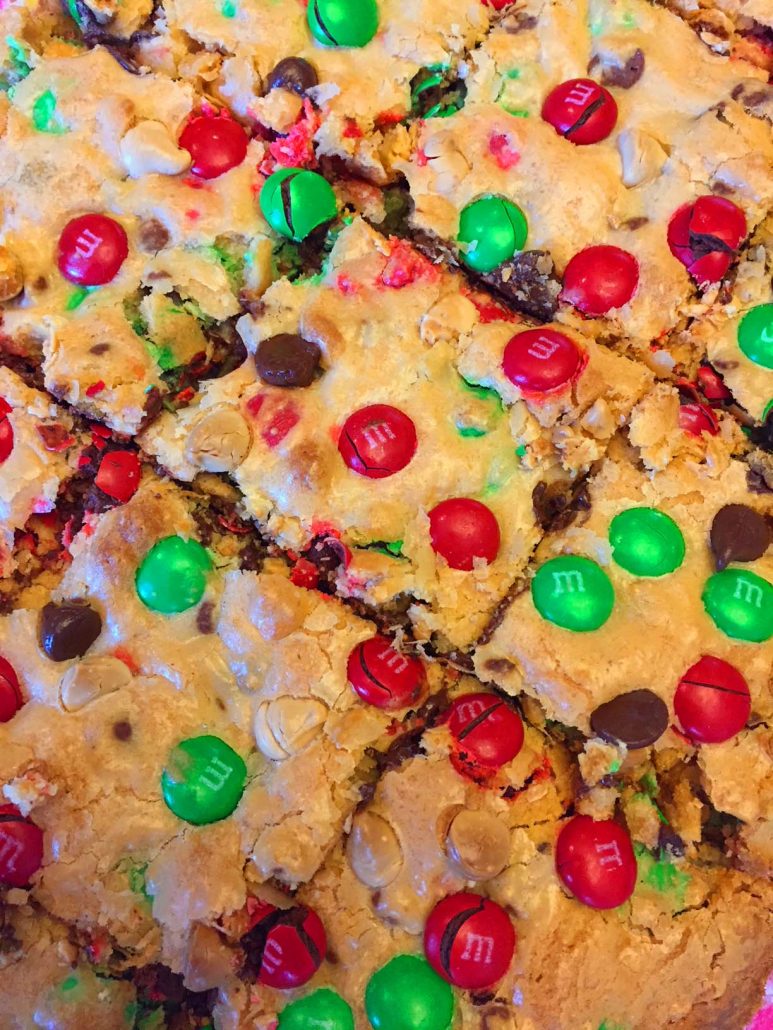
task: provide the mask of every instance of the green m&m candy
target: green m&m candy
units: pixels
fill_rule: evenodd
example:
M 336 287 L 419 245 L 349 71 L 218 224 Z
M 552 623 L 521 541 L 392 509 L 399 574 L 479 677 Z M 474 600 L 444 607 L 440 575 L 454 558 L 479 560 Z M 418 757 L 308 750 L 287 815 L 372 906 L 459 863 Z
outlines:
M 182 740 L 171 752 L 161 778 L 162 793 L 167 806 L 179 818 L 196 825 L 208 824 L 226 818 L 234 811 L 244 791 L 247 770 L 243 759 L 221 738 L 210 734 Z
M 749 310 L 742 319 L 738 328 L 738 340 L 739 348 L 750 361 L 769 369 L 773 369 L 773 303 L 765 303 L 757 306 Z
M 326 988 L 322 988 L 286 1006 L 278 1016 L 278 1030 L 354 1030 L 354 1020 L 351 1008 L 336 992 Z
M 267 221 L 275 231 L 298 242 L 306 238 L 314 229 L 336 217 L 337 207 L 335 195 L 329 183 L 319 174 L 308 170 L 292 168 L 275 171 L 266 181 L 261 190 L 259 202 L 261 210 Z
M 750 571 L 732 568 L 714 574 L 707 581 L 702 596 L 705 609 L 717 627 L 728 636 L 741 640 L 761 643 L 773 636 L 773 585 L 760 576 Z
M 510 259 L 524 247 L 528 233 L 527 221 L 521 209 L 503 197 L 488 194 L 469 204 L 461 212 L 458 240 L 461 244 L 461 258 L 467 266 L 480 273 L 488 273 Z
M 152 610 L 166 614 L 172 614 L 184 611 L 198 604 L 204 593 L 207 581 L 207 574 L 212 568 L 212 563 L 205 549 L 198 542 L 177 536 L 170 536 L 161 540 L 148 552 L 136 573 L 135 584 L 138 595 L 143 603 Z
M 392 959 L 372 976 L 366 987 L 365 1007 L 368 1018 L 374 1030 L 448 1030 L 453 1016 L 453 994 L 450 985 L 436 974 L 425 959 L 414 955 L 401 955 Z
M 620 513 L 610 523 L 609 536 L 614 561 L 627 571 L 637 576 L 656 577 L 671 573 L 682 564 L 685 554 L 685 542 L 679 527 L 668 515 L 652 507 L 634 507 Z
M 309 0 L 307 7 L 307 21 L 312 34 L 317 41 L 324 46 L 349 47 L 363 47 L 372 39 L 378 29 L 379 15 L 376 0 Z
M 608 620 L 614 605 L 614 589 L 606 573 L 593 560 L 575 555 L 563 555 L 550 560 L 541 566 L 532 581 L 531 589 L 533 602 L 539 613 L 544 619 L 564 628 L 579 632 L 596 630 Z

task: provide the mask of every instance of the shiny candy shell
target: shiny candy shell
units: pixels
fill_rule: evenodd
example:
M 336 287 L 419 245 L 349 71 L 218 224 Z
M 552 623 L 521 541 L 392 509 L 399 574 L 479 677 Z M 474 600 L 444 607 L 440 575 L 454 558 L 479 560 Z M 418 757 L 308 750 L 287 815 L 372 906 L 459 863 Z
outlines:
M 561 299 L 571 304 L 585 315 L 595 317 L 606 315 L 611 310 L 620 308 L 629 302 L 637 289 L 639 277 L 638 261 L 628 252 L 615 246 L 599 245 L 586 248 L 571 259 L 565 270 Z
M 717 435 L 719 431 L 718 421 L 711 408 L 698 402 L 682 404 L 679 409 L 678 422 L 680 429 L 692 436 L 699 437 L 704 433 L 711 435 Z
M 679 724 L 688 737 L 698 744 L 711 744 L 720 743 L 730 739 L 742 730 L 746 724 L 751 710 L 751 702 L 749 688 L 744 678 L 736 668 L 724 660 L 711 656 L 704 656 L 685 672 L 678 684 L 674 699 L 674 707 Z
M 462 695 L 454 700 L 449 710 L 448 719 L 449 729 L 459 750 L 465 753 L 467 760 L 488 768 L 499 768 L 514 759 L 520 751 L 524 740 L 523 724 L 517 712 L 497 695 L 483 692 Z
M 302 241 L 317 227 L 336 218 L 337 206 L 335 195 L 329 183 L 318 173 L 298 168 L 276 170 L 263 184 L 259 200 L 261 211 L 271 227 L 278 233 L 296 241 Z
M 307 22 L 310 30 L 317 42 L 328 47 L 363 47 L 372 39 L 378 29 L 379 13 L 376 0 L 309 0 L 307 7 Z
M 608 909 L 617 907 L 629 899 L 633 892 L 637 877 L 637 864 L 629 835 L 623 827 L 611 820 L 595 821 L 588 816 L 580 815 L 571 819 L 563 825 L 556 844 L 555 859 L 558 875 L 569 890 L 578 900 L 593 908 Z
M 605 623 L 611 614 L 614 604 L 614 589 L 606 573 L 593 561 L 585 557 L 573 555 L 563 555 L 546 561 L 538 570 L 531 584 L 532 599 L 540 615 L 545 619 L 563 628 L 579 632 L 586 632 L 598 629 Z
M 749 310 L 743 317 L 738 327 L 738 342 L 740 350 L 751 361 L 764 368 L 773 369 L 773 303 L 766 303 L 757 306 Z
M 347 677 L 356 693 L 367 703 L 386 710 L 408 707 L 414 704 L 422 695 L 425 681 L 423 665 L 419 659 L 396 651 L 391 640 L 383 636 L 377 635 L 360 643 L 352 650 L 347 663 Z
M 634 507 L 621 512 L 613 518 L 609 530 L 609 539 L 614 561 L 631 574 L 643 577 L 659 577 L 675 571 L 683 562 L 685 555 L 684 537 L 675 521 L 665 513 L 650 507 Z
M 8 458 L 12 452 L 14 444 L 14 437 L 13 428 L 7 416 L 13 409 L 3 398 L 0 398 L 0 464 L 4 463 Z
M 106 284 L 116 276 L 128 254 L 128 241 L 126 233 L 119 223 L 106 215 L 91 213 L 74 218 L 67 223 L 60 236 L 58 246 L 58 267 L 64 277 L 79 286 L 90 287 Z
M 511 921 L 503 909 L 494 902 L 471 892 L 459 892 L 445 898 L 435 906 L 425 925 L 424 946 L 426 957 L 436 973 L 455 986 L 465 989 L 483 989 L 497 983 L 507 971 L 515 950 L 516 937 Z
M 0 883 L 13 887 L 23 887 L 27 885 L 36 871 L 41 867 L 43 856 L 43 834 L 39 827 L 29 820 L 23 817 L 15 806 L 10 804 L 2 804 L 0 808 Z
M 241 164 L 245 159 L 249 138 L 240 124 L 231 118 L 222 116 L 216 117 L 200 115 L 189 120 L 179 137 L 179 146 L 191 153 L 191 171 L 200 178 L 213 179 Z
M 502 363 L 504 373 L 510 381 L 525 393 L 545 394 L 563 388 L 575 379 L 585 364 L 584 354 L 569 336 L 553 328 L 528 329 L 514 335 L 505 348 Z
M 277 1026 L 279 1030 L 354 1030 L 354 1018 L 351 1008 L 341 996 L 328 988 L 321 988 L 287 1005 L 279 1014 Z
M 177 817 L 195 825 L 207 824 L 227 818 L 236 808 L 241 798 L 246 782 L 246 766 L 243 760 L 225 741 L 212 734 L 182 740 L 171 752 L 161 778 L 161 788 L 165 803 Z
M 510 259 L 524 247 L 528 232 L 527 221 L 521 209 L 506 198 L 494 195 L 487 195 L 468 204 L 461 212 L 458 239 L 461 244 L 461 256 L 464 263 L 475 271 L 486 274 Z
M 554 127 L 557 133 L 577 145 L 586 145 L 599 142 L 609 136 L 616 124 L 618 111 L 614 98 L 606 88 L 589 79 L 572 79 L 559 84 L 549 93 L 542 107 L 542 118 Z
M 700 285 L 719 281 L 728 270 L 735 251 L 747 233 L 746 219 L 742 210 L 730 200 L 712 195 L 700 196 L 694 203 L 682 205 L 672 216 L 667 229 L 667 242 L 672 253 L 687 269 L 694 280 Z
M 136 587 L 139 598 L 149 609 L 166 614 L 172 614 L 184 611 L 198 604 L 204 593 L 207 582 L 207 573 L 212 569 L 212 563 L 206 551 L 198 542 L 177 536 L 169 536 L 156 543 L 146 555 L 136 574 Z
M 499 525 L 495 516 L 487 506 L 476 500 L 468 498 L 451 498 L 436 505 L 429 513 L 431 543 L 433 550 L 443 558 L 451 568 L 463 571 L 471 571 L 479 560 L 488 565 L 497 557 L 501 540 Z
M 96 486 L 109 496 L 122 503 L 127 502 L 136 492 L 139 485 L 141 474 L 141 468 L 139 460 L 136 454 L 130 451 L 110 451 L 103 456 L 95 480 Z
M 400 471 L 409 464 L 417 449 L 416 427 L 410 417 L 395 407 L 384 404 L 375 404 L 361 408 L 350 415 L 343 424 L 338 441 L 339 452 L 346 465 L 358 474 L 371 479 L 386 478 Z
M 746 641 L 760 643 L 765 642 L 773 636 L 773 585 L 759 575 L 745 569 L 728 568 L 711 576 L 704 587 L 702 598 L 706 611 L 717 627 L 729 637 Z
M 24 701 L 16 671 L 8 660 L 0 655 L 0 723 L 8 722 L 22 706 Z
M 258 966 L 257 977 L 260 983 L 276 989 L 287 990 L 302 986 L 314 975 L 325 957 L 327 949 L 327 939 L 323 924 L 316 912 L 306 906 L 300 905 L 287 909 L 279 909 L 270 904 L 260 902 L 252 913 L 252 928 L 241 942 L 250 957 L 249 961 Z
M 453 992 L 449 984 L 436 973 L 425 959 L 414 955 L 398 955 L 379 969 L 368 982 L 365 993 L 365 1010 L 373 1030 L 449 1030 L 453 1018 L 454 1006 Z

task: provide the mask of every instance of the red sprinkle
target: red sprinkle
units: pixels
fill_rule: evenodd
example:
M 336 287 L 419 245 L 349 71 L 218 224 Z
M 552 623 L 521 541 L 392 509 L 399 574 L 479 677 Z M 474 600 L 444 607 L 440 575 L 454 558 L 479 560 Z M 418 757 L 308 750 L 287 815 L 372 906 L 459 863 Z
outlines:
M 484 295 L 472 291 L 464 290 L 464 296 L 472 302 L 479 314 L 481 324 L 488 324 L 492 322 L 502 321 L 511 322 L 518 322 L 522 320 L 513 312 L 492 301 Z
M 291 128 L 287 135 L 279 138 L 269 146 L 269 152 L 278 167 L 295 168 L 307 168 L 316 167 L 317 161 L 313 145 L 313 138 L 321 124 L 321 117 L 308 99 L 304 99 L 303 111 L 298 120 Z
M 347 118 L 345 127 L 342 133 L 342 137 L 357 139 L 363 137 L 363 133 L 355 119 L 351 118 Z
M 103 380 L 99 380 L 88 387 L 85 392 L 87 397 L 94 397 L 105 389 L 105 384 Z
M 251 417 L 256 418 L 260 412 L 266 398 L 264 394 L 258 393 L 247 401 L 246 406 L 246 410 Z
M 200 216 L 200 212 L 194 209 L 190 209 L 185 212 L 186 218 L 192 221 L 196 221 Z
M 355 294 L 360 286 L 347 275 L 343 274 L 339 274 L 336 280 L 336 287 L 343 295 L 347 296 Z
M 122 662 L 134 676 L 139 675 L 140 669 L 130 653 L 124 648 L 119 646 L 113 650 L 113 656 Z
M 279 407 L 271 417 L 269 422 L 261 431 L 261 437 L 268 447 L 272 449 L 280 444 L 291 430 L 300 420 L 300 416 L 294 402 L 286 402 Z
M 407 117 L 407 113 L 402 109 L 394 108 L 378 114 L 375 119 L 375 124 L 376 128 L 381 129 L 398 124 Z
M 514 146 L 510 136 L 505 133 L 492 133 L 489 138 L 488 145 L 490 153 L 498 165 L 501 170 L 508 170 L 516 166 L 520 160 L 521 156 L 519 152 Z

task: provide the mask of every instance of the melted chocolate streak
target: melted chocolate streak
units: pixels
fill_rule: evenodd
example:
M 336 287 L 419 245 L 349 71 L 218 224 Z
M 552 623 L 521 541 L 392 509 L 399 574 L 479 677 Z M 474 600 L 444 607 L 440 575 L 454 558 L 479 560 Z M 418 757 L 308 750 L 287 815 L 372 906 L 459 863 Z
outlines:
M 20 815 L 8 813 L 0 815 L 0 823 L 23 823 L 26 821 Z
M 392 471 L 387 466 L 370 465 L 362 456 L 348 431 L 345 434 L 346 438 L 349 442 L 356 456 L 363 466 L 366 469 L 370 471 L 379 471 L 388 472 Z
M 241 938 L 241 945 L 245 952 L 245 961 L 242 971 L 243 975 L 257 979 L 260 974 L 265 948 L 271 931 L 277 926 L 286 925 L 293 927 L 316 967 L 321 964 L 322 957 L 315 943 L 302 925 L 309 911 L 303 906 L 296 906 L 287 910 L 278 910 L 270 913 Z
M 364 659 L 362 651 L 360 651 L 358 656 L 360 666 L 367 678 L 379 689 L 385 692 L 390 698 L 393 696 L 391 690 L 377 679 L 369 669 Z
M 294 236 L 295 232 L 292 215 L 292 204 L 290 191 L 292 179 L 295 177 L 291 176 L 284 179 L 280 185 L 280 194 L 283 206 L 283 210 L 285 218 L 292 235 Z
M 694 685 L 711 689 L 721 692 L 732 694 L 744 697 L 748 696 L 746 695 L 745 691 L 735 690 L 713 683 L 684 679 L 681 681 L 690 685 Z
M 318 24 L 325 35 L 330 41 L 332 45 L 337 46 L 337 42 L 334 38 L 325 24 L 320 12 L 318 0 L 314 0 L 313 11 Z
M 464 739 L 476 728 L 484 721 L 495 711 L 503 705 L 503 701 L 499 701 L 473 719 L 459 734 L 457 739 L 460 741 Z
M 465 922 L 473 916 L 483 911 L 485 899 L 481 897 L 479 905 L 459 913 L 450 920 L 441 937 L 440 950 L 440 961 L 449 979 L 451 978 L 450 964 L 451 960 L 451 952 L 457 936 Z
M 598 109 L 604 105 L 605 101 L 604 97 L 600 96 L 581 114 L 575 123 L 566 130 L 563 134 L 565 138 L 571 138 L 571 134 L 583 126 Z

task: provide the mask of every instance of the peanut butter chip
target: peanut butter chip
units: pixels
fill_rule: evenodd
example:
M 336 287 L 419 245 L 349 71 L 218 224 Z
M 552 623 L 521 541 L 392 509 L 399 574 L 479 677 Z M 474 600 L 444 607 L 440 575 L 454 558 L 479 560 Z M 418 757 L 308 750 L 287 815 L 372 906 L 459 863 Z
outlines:
M 60 682 L 60 697 L 63 707 L 68 711 L 76 711 L 97 698 L 127 686 L 131 680 L 131 674 L 125 664 L 117 658 L 107 655 L 86 657 L 66 670 Z
M 498 875 L 508 863 L 510 848 L 510 838 L 506 827 L 492 814 L 481 811 L 462 810 L 453 820 L 449 828 L 446 840 L 446 847 L 449 857 L 465 877 L 480 881 L 488 880 Z
M 22 290 L 24 285 L 23 270 L 20 262 L 13 252 L 0 245 L 0 302 L 6 302 L 17 296 Z
M 347 844 L 347 855 L 352 869 L 359 880 L 367 886 L 374 889 L 386 886 L 395 878 L 403 863 L 402 849 L 393 828 L 385 819 L 373 813 L 365 812 L 356 817 Z
M 238 411 L 227 407 L 216 407 L 201 417 L 193 427 L 186 445 L 186 457 L 195 465 L 209 472 L 232 472 L 244 461 L 251 443 L 250 429 L 245 420 Z

